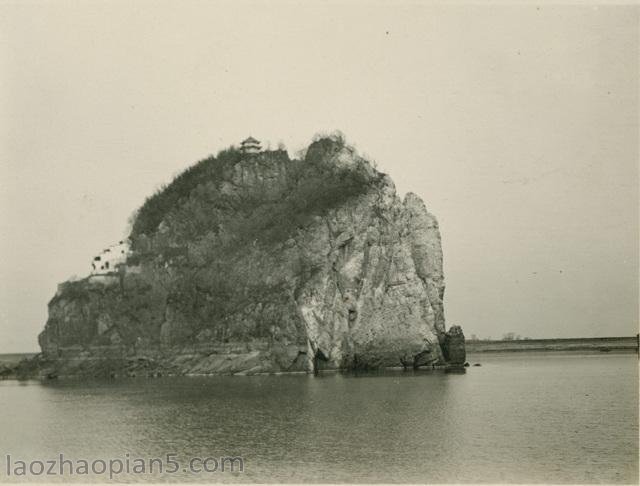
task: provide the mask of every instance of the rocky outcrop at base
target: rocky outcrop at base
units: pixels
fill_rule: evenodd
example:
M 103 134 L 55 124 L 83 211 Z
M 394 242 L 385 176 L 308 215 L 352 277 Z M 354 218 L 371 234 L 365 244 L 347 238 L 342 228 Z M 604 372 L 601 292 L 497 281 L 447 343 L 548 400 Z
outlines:
M 445 333 L 442 345 L 443 353 L 445 359 L 449 364 L 461 366 L 465 364 L 466 358 L 465 338 L 461 326 L 451 326 L 451 328 Z
M 400 199 L 390 178 L 377 171 L 340 138 L 325 138 L 312 143 L 303 160 L 290 160 L 285 150 L 248 154 L 232 149 L 196 164 L 161 192 L 148 199 L 138 213 L 131 236 L 132 253 L 126 264 L 136 272 L 123 271 L 111 281 L 84 280 L 62 284 L 49 305 L 49 318 L 39 340 L 48 372 L 56 376 L 68 375 L 195 374 L 226 373 L 246 374 L 329 369 L 368 369 L 393 366 L 430 367 L 464 362 L 464 336 L 457 326 L 445 331 L 442 254 L 438 222 L 415 193 Z

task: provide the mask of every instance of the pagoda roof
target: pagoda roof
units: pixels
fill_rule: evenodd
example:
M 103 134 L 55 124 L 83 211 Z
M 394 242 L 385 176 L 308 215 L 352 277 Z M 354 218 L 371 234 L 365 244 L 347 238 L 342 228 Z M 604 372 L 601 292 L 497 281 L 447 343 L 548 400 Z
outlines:
M 242 144 L 244 144 L 253 143 L 253 144 L 257 143 L 259 144 L 260 142 L 254 138 L 250 136 L 248 138 L 243 141 L 242 140 Z

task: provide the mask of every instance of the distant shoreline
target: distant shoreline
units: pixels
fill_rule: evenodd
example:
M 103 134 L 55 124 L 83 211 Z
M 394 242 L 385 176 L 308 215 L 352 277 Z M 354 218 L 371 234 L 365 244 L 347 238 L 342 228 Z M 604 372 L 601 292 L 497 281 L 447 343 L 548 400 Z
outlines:
M 27 358 L 31 358 L 40 353 L 37 352 L 27 352 L 23 353 L 0 353 L 0 366 L 3 365 L 8 366 L 12 365 L 16 365 L 23 359 Z
M 597 351 L 604 352 L 625 350 L 638 352 L 638 340 L 637 336 L 632 336 L 628 337 L 581 338 L 528 339 L 522 340 L 465 340 L 466 353 L 499 352 L 545 351 Z

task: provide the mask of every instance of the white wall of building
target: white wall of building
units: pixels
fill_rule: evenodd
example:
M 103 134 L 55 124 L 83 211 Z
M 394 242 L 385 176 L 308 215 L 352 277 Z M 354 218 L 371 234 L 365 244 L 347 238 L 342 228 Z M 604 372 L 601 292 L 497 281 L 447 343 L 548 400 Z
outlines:
M 94 275 L 106 274 L 117 271 L 118 266 L 125 263 L 130 251 L 130 249 L 128 241 L 122 241 L 117 244 L 112 245 L 104 250 L 92 260 L 91 265 L 91 274 Z

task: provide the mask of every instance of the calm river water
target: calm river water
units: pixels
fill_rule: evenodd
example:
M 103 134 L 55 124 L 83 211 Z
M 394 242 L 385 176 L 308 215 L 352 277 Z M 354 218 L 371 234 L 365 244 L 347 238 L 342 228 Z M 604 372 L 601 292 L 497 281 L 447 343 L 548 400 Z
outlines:
M 16 481 L 16 461 L 22 460 L 38 474 L 39 465 L 31 461 L 59 460 L 60 452 L 77 467 L 84 458 L 100 472 L 100 460 L 146 460 L 177 451 L 178 472 L 170 474 L 115 475 L 115 481 L 283 482 L 500 482 L 605 483 L 638 482 L 638 357 L 634 354 L 519 353 L 483 354 L 469 356 L 469 361 L 483 366 L 468 368 L 466 374 L 446 374 L 442 372 L 390 372 L 361 375 L 343 374 L 236 377 L 185 377 L 81 383 L 63 380 L 49 383 L 5 381 L 0 383 L 0 481 Z M 240 455 L 244 460 L 244 472 L 185 473 L 190 458 L 217 458 Z M 59 481 L 61 477 L 26 474 L 29 481 Z M 66 480 L 92 481 L 90 477 L 79 475 Z M 108 475 L 98 475 L 98 479 L 108 480 Z

